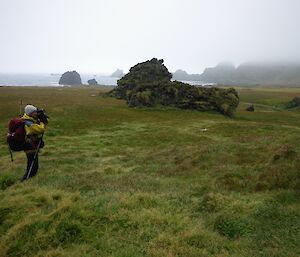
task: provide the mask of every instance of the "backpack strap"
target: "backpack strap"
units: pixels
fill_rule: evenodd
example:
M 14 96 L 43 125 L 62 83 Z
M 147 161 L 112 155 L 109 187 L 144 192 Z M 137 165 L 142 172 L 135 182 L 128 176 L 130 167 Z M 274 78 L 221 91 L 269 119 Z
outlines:
M 24 120 L 24 124 L 27 126 L 30 126 L 35 123 L 31 120 Z
M 13 159 L 13 157 L 12 152 L 10 146 L 8 144 L 9 154 L 10 152 L 11 162 L 15 161 Z

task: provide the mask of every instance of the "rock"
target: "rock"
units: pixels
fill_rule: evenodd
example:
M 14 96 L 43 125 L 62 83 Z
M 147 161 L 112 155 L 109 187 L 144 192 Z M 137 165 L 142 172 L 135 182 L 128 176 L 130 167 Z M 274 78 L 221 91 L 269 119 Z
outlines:
M 254 105 L 252 104 L 246 108 L 246 111 L 253 112 L 255 111 Z
M 79 73 L 75 71 L 68 71 L 64 73 L 63 73 L 59 81 L 59 84 L 62 85 L 82 85 L 82 83 L 81 78 Z
M 110 75 L 112 76 L 110 77 L 121 78 L 124 76 L 123 70 L 118 69 Z
M 293 99 L 293 100 L 287 103 L 287 108 L 292 108 L 299 107 L 300 105 L 300 97 L 296 97 L 294 98 Z
M 173 79 L 175 80 L 177 80 L 182 81 L 180 80 L 188 81 L 189 79 L 189 75 L 186 71 L 179 69 L 180 70 L 176 70 L 173 74 Z
M 97 83 L 96 79 L 91 79 L 87 81 L 90 86 L 98 85 L 98 81 Z
M 173 74 L 173 78 L 174 80 L 183 81 L 201 81 L 201 75 L 199 74 L 188 74 L 186 71 L 182 70 L 178 69 L 180 70 L 176 70 Z
M 201 111 L 216 111 L 231 117 L 239 103 L 239 98 L 236 90 L 232 88 L 227 89 L 215 88 L 205 88 L 192 86 L 186 83 L 175 81 L 171 81 L 172 75 L 168 70 L 163 63 L 163 60 L 159 60 L 154 57 L 152 60 L 137 64 L 130 69 L 130 72 L 117 82 L 118 86 L 108 94 L 111 96 L 126 100 L 129 106 L 133 107 L 140 106 L 147 106 L 149 107 L 159 105 L 172 106 L 185 109 L 195 109 Z
M 163 83 L 164 82 L 168 82 L 172 79 L 172 74 L 168 70 L 163 64 L 163 60 L 159 60 L 154 57 L 152 60 L 140 63 L 132 67 L 128 73 L 121 79 L 117 81 L 118 86 L 114 90 L 113 94 L 118 98 L 127 99 L 127 94 L 129 94 L 131 90 L 135 89 L 136 91 L 140 87 L 145 87 L 153 85 L 155 88 L 155 84 L 159 82 Z

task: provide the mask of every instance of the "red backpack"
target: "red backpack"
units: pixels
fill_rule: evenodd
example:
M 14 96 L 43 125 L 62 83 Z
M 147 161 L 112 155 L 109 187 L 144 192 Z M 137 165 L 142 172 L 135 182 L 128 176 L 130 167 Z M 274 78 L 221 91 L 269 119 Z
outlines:
M 14 118 L 9 122 L 8 127 L 9 131 L 7 135 L 7 142 L 11 150 L 16 151 L 22 151 L 24 148 L 25 140 L 25 136 L 26 134 L 24 126 L 25 122 L 26 121 L 21 118 Z

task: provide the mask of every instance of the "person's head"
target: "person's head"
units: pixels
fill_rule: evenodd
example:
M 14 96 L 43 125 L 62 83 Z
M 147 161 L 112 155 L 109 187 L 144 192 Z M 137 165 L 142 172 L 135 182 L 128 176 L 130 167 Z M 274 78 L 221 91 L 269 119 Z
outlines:
M 37 108 L 35 106 L 31 105 L 26 105 L 24 109 L 25 114 L 26 114 L 36 119 L 37 119 Z

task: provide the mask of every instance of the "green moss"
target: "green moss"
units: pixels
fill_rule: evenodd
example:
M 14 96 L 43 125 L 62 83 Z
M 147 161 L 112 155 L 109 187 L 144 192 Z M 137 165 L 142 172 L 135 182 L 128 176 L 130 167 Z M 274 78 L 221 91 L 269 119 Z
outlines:
M 78 224 L 66 221 L 63 221 L 57 226 L 56 231 L 55 238 L 59 244 L 66 245 L 64 244 L 73 243 L 79 242 L 82 238 L 82 230 L 80 226 Z
M 5 189 L 9 187 L 14 184 L 17 180 L 17 177 L 16 176 L 11 174 L 11 175 L 6 174 L 4 175 L 0 175 L 0 189 L 4 190 Z
M 13 240 L 11 244 L 9 246 L 6 253 L 6 256 L 10 257 L 17 256 L 31 256 L 36 253 L 41 249 L 46 249 L 50 247 L 46 238 L 44 237 L 39 237 L 39 233 L 44 233 L 49 229 L 49 225 L 51 225 L 47 222 L 40 221 L 30 224 L 28 224 L 20 228 L 19 232 Z M 36 238 L 33 243 L 33 238 Z
M 9 208 L 7 208 L 3 207 L 5 208 L 0 208 L 0 226 L 3 225 L 8 216 L 8 215 L 11 211 L 11 209 Z
M 250 222 L 249 221 L 246 217 L 235 215 L 221 215 L 219 216 L 218 216 L 214 224 L 214 229 L 218 231 L 220 234 L 225 236 L 231 239 L 236 239 L 240 237 L 248 235 L 252 233 L 253 229 Z

